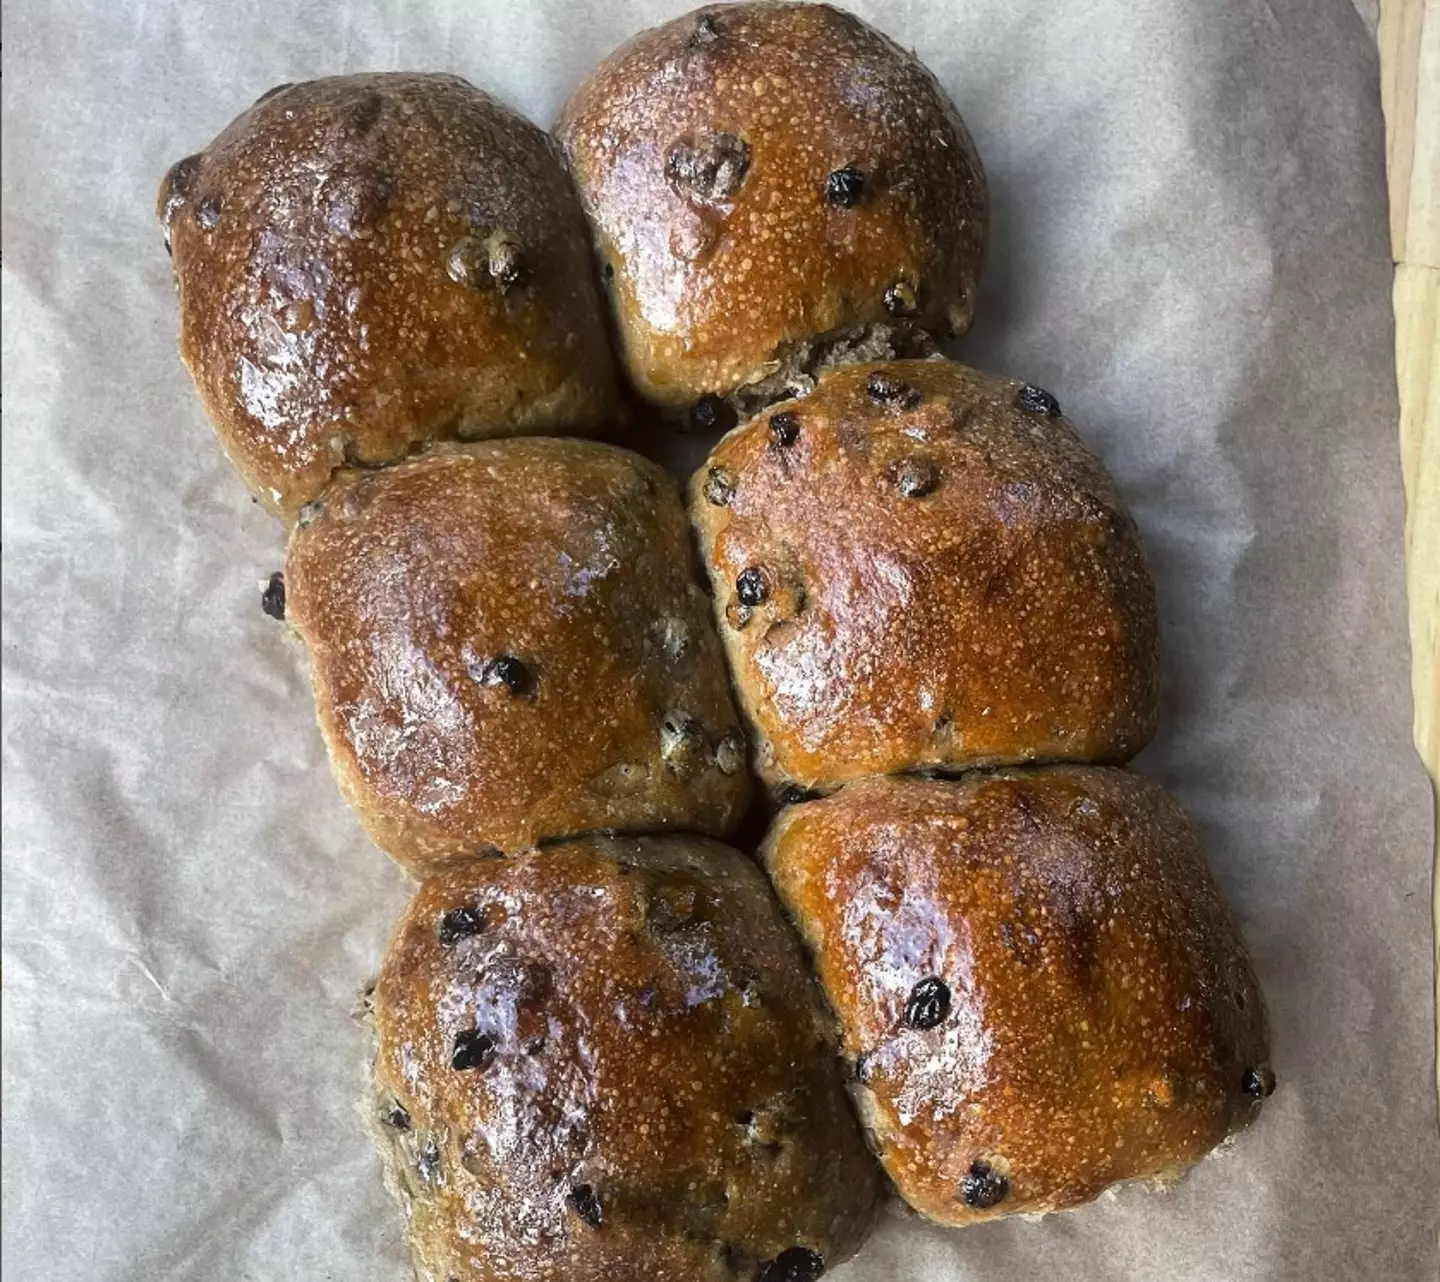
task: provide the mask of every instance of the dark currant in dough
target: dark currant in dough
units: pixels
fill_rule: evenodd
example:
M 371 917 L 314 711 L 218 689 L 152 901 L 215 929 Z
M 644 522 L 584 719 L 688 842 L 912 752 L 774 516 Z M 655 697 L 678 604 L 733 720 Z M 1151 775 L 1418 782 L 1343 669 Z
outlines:
M 762 571 L 755 567 L 749 567 L 741 572 L 736 581 L 736 594 L 741 604 L 752 608 L 764 603 L 769 593 L 768 585 Z
M 929 460 L 914 456 L 909 456 L 898 461 L 892 468 L 892 474 L 897 488 L 906 498 L 918 498 L 932 493 L 937 487 L 940 479 L 938 469 Z
M 824 1258 L 807 1247 L 794 1247 L 782 1252 L 780 1256 L 762 1265 L 756 1276 L 756 1282 L 814 1282 L 822 1276 L 825 1270 Z
M 474 907 L 463 906 L 445 913 L 441 919 L 438 932 L 440 941 L 444 946 L 452 946 L 461 939 L 478 934 L 483 930 L 483 920 L 480 914 Z
M 522 695 L 528 692 L 531 684 L 531 677 L 529 671 L 521 661 L 511 655 L 500 655 L 489 661 L 483 666 L 480 676 L 481 685 L 490 686 L 505 686 L 513 695 Z
M 769 423 L 769 428 L 772 441 L 777 447 L 787 448 L 793 445 L 799 436 L 799 418 L 794 412 L 783 411 L 772 416 Z
M 888 313 L 896 317 L 906 317 L 914 315 L 918 309 L 918 299 L 915 288 L 908 282 L 901 280 L 891 285 L 884 294 L 884 304 Z
M 724 469 L 719 467 L 711 467 L 708 471 L 704 489 L 706 501 L 715 506 L 727 506 L 733 497 L 735 489 L 734 477 Z
M 927 1030 L 936 1027 L 948 1017 L 951 1009 L 951 992 L 944 980 L 936 976 L 930 976 L 917 983 L 911 991 L 906 1005 L 905 1020 L 910 1027 L 920 1030 Z
M 593 1227 L 601 1227 L 604 1222 L 603 1204 L 592 1186 L 586 1182 L 572 1188 L 567 1200 L 582 1220 Z
M 975 1209 L 988 1209 L 994 1207 L 1007 1196 L 1009 1189 L 1008 1179 L 992 1167 L 988 1162 L 977 1160 L 972 1163 L 961 1185 L 961 1196 L 966 1205 Z
M 1057 399 L 1049 391 L 1027 384 L 1019 389 L 1016 398 L 1017 405 L 1027 412 L 1052 418 L 1061 417 L 1061 408 Z
M 457 1035 L 452 1052 L 451 1064 L 454 1069 L 461 1071 L 486 1068 L 494 1058 L 495 1048 L 494 1039 L 478 1030 L 467 1030 Z
M 731 201 L 743 183 L 750 164 L 750 148 L 744 140 L 731 133 L 717 132 L 693 143 L 678 143 L 667 155 L 665 168 L 666 178 L 676 189 L 685 191 L 697 203 L 707 205 L 724 205 Z
M 786 806 L 797 804 L 816 799 L 821 795 L 817 792 L 792 783 L 781 788 L 776 795 L 776 800 L 779 805 Z
M 271 618 L 282 621 L 286 618 L 286 592 L 284 574 L 280 570 L 271 574 L 262 592 L 261 599 L 262 611 Z
M 867 378 L 867 393 L 872 400 L 888 408 L 904 410 L 912 409 L 919 404 L 921 397 L 918 390 L 888 375 L 875 371 Z
M 695 29 L 687 41 L 689 47 L 698 48 L 712 43 L 719 38 L 720 28 L 714 17 L 708 13 L 702 13 L 698 18 Z
M 1246 1069 L 1242 1077 L 1241 1087 L 1244 1094 L 1256 1100 L 1268 1098 L 1276 1088 L 1276 1078 L 1274 1073 L 1267 1065 Z
M 830 204 L 842 208 L 850 208 L 859 203 L 865 189 L 865 177 L 862 171 L 852 164 L 833 171 L 828 175 L 826 183 L 826 198 Z
M 736 425 L 737 419 L 736 411 L 730 404 L 718 396 L 710 394 L 701 397 L 692 408 L 690 416 L 690 425 L 695 430 L 708 433 L 715 432 L 727 432 Z
M 493 240 L 489 251 L 488 270 L 502 294 L 525 282 L 530 273 L 523 251 L 515 241 L 507 237 L 498 237 Z
M 436 1182 L 441 1174 L 442 1160 L 438 1146 L 432 1141 L 423 1149 L 416 1162 L 417 1173 L 423 1182 L 428 1184 Z

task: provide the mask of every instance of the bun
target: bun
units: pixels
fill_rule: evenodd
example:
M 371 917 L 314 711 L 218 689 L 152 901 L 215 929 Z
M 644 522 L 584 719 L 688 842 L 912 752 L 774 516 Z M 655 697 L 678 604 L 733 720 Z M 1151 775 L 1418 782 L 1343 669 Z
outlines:
M 1114 768 L 1064 768 L 969 775 L 957 782 L 878 778 L 851 785 L 832 797 L 784 810 L 761 856 L 815 958 L 822 985 L 843 1026 L 843 1052 L 857 1076 L 853 1096 L 899 1194 L 924 1216 L 947 1225 L 1077 1205 L 1119 1181 L 1176 1175 L 1254 1118 L 1273 1086 L 1261 993 L 1186 817 L 1158 786 Z
M 179 293 L 182 354 L 228 455 L 260 502 L 288 518 L 319 494 L 336 467 L 391 462 L 427 440 L 556 432 L 586 435 L 605 426 L 616 412 L 616 384 L 580 210 L 552 143 L 540 130 L 456 76 L 372 73 L 323 79 L 272 90 L 198 154 L 178 162 L 164 178 L 158 201 Z
M 1047 393 L 938 359 L 850 367 L 827 374 L 808 398 L 775 406 L 723 439 L 691 484 L 690 497 L 743 710 L 756 728 L 760 771 L 769 783 L 825 789 L 868 774 L 1048 760 L 1123 761 L 1145 745 L 1157 719 L 1157 626 L 1154 593 L 1136 531 L 1103 467 L 1088 453 Z
M 589 831 L 679 828 L 725 836 L 742 817 L 750 794 L 743 739 L 694 559 L 691 536 L 675 482 L 646 459 L 592 442 L 530 438 L 447 447 L 379 472 L 344 472 L 294 528 L 286 573 L 286 610 L 308 647 L 318 714 L 340 786 L 379 845 L 416 874 L 486 850 L 517 851 L 545 839 Z
M 406 1210 L 417 1275 L 424 1279 L 482 1278 L 489 1282 L 594 1282 L 657 1278 L 689 1282 L 808 1282 L 858 1249 L 874 1220 L 880 1196 L 879 1176 L 845 1097 L 829 1022 L 796 941 L 757 867 L 733 850 L 699 838 L 628 840 L 590 838 L 507 860 L 469 862 L 423 884 L 398 926 L 372 998 L 377 1052 L 372 1113 L 391 1185 Z
M 936 80 L 914 57 L 852 15 L 820 4 L 741 3 L 706 7 L 634 38 L 609 57 L 574 94 L 556 127 L 591 222 L 609 289 L 624 363 L 642 396 L 676 408 L 709 394 L 753 401 L 808 388 L 812 375 L 830 363 L 927 351 L 929 332 L 962 332 L 970 326 L 987 229 L 987 192 L 981 164 L 966 128 Z

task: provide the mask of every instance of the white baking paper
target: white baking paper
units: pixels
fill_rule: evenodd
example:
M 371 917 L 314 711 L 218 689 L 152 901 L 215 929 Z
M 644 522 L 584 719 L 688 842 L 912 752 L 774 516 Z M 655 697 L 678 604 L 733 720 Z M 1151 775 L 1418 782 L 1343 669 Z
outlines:
M 268 86 L 328 73 L 394 68 L 456 71 L 547 124 L 577 80 L 621 38 L 685 5 L 514 0 L 205 3 L 195 0 L 13 0 L 3 12 L 4 1098 L 3 1273 L 15 1282 L 404 1281 L 400 1230 L 355 1113 L 365 1042 L 349 1013 L 407 891 L 335 794 L 313 718 L 299 649 L 259 609 L 258 583 L 283 557 L 280 527 L 251 504 L 219 454 L 176 354 L 176 312 L 152 197 L 167 164 L 198 149 Z M 1197 818 L 1268 992 L 1280 1089 L 1253 1130 L 1168 1196 L 1133 1189 L 1072 1214 L 946 1233 L 894 1217 L 836 1282 L 1435 1279 L 1440 1172 L 1432 1076 L 1428 789 L 1410 747 L 1398 470 L 1376 49 L 1349 0 L 857 1 L 854 7 L 928 61 L 970 122 L 991 179 L 994 232 L 979 321 L 963 357 L 1050 388 L 1113 469 L 1138 518 L 1159 580 L 1165 643 L 1165 721 L 1140 767 L 1170 785 Z

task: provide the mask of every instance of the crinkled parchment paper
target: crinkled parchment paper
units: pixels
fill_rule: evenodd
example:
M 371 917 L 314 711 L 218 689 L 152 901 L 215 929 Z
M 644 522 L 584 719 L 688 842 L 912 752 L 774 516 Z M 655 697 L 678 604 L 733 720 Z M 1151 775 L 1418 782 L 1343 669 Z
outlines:
M 416 0 L 210 4 L 190 0 L 18 0 L 3 7 L 4 1275 L 18 1282 L 154 1282 L 158 1279 L 402 1281 L 408 1274 L 397 1223 L 354 1110 L 365 1046 L 349 1011 L 407 891 L 335 794 L 311 711 L 300 649 L 258 609 L 258 582 L 282 559 L 280 528 L 249 502 L 215 446 L 179 361 L 169 268 L 151 210 L 157 179 L 270 85 L 344 70 L 411 68 L 457 71 L 548 124 L 573 84 L 620 39 L 683 4 Z M 1269 994 L 1280 1089 L 1252 1131 L 1167 1196 L 1133 1189 L 1067 1216 L 945 1233 L 894 1217 L 838 1280 L 1434 1279 L 1440 1259 L 1428 908 L 1430 798 L 1410 744 L 1377 52 L 1348 0 L 974 0 L 854 5 L 927 61 L 962 107 L 993 184 L 995 233 L 978 326 L 960 355 L 1051 388 L 1113 470 L 1138 517 L 1160 582 L 1167 713 L 1141 768 L 1170 785 L 1197 818 Z

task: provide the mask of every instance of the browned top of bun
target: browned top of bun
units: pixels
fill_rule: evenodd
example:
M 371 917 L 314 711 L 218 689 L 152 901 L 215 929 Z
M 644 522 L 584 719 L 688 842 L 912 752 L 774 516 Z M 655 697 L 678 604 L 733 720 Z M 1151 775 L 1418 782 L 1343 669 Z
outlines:
M 854 16 L 820 4 L 740 3 L 708 7 L 635 37 L 610 56 L 573 95 L 557 127 L 598 240 L 630 376 L 644 397 L 675 406 L 764 378 L 791 345 L 819 334 L 882 323 L 962 331 L 970 324 L 987 223 L 987 191 L 974 145 L 946 94 L 918 60 Z
M 1045 760 L 1123 760 L 1140 749 L 1154 732 L 1157 694 L 1157 625 L 1153 588 L 1135 530 L 1108 477 L 1043 392 L 1025 392 L 1034 410 L 1021 407 L 1021 385 L 942 360 L 848 367 L 825 376 L 809 398 L 779 404 L 726 437 L 692 481 L 691 498 L 743 707 L 760 734 L 759 767 L 769 781 L 828 787 L 856 777 L 907 769 Z
M 922 1214 L 946 1224 L 1072 1206 L 1118 1181 L 1178 1172 L 1254 1118 L 1260 1099 L 1273 1089 L 1262 1000 L 1251 966 L 1184 815 L 1158 786 L 1120 770 L 1062 767 L 966 776 L 958 782 L 872 779 L 782 812 L 763 854 L 782 899 L 811 947 L 858 1079 L 855 1096 L 898 1191 Z
M 674 480 L 648 461 L 615 447 L 588 442 L 530 438 L 449 447 L 379 472 L 344 472 L 294 529 L 286 573 L 288 614 L 308 645 L 317 709 L 340 784 L 381 846 L 415 872 L 492 847 L 513 852 L 542 839 L 601 829 L 686 828 L 723 836 L 740 819 L 749 797 L 743 739 L 692 551 L 691 535 Z
M 287 517 L 318 494 L 336 466 L 393 460 L 425 440 L 556 431 L 583 435 L 604 425 L 615 409 L 614 374 L 578 202 L 547 135 L 457 76 L 372 73 L 323 79 L 271 90 L 200 153 L 176 163 L 163 181 L 157 203 L 173 258 L 181 312 L 181 351 L 228 454 L 261 502 Z
M 769 1261 L 839 1263 L 864 1242 L 879 1203 L 879 1177 L 844 1094 L 831 1026 L 799 947 L 758 868 L 734 850 L 686 836 L 634 841 L 589 838 L 506 861 L 473 862 L 426 881 L 397 926 L 374 996 L 376 1117 L 393 1187 L 408 1210 L 411 1240 L 420 1276 L 506 1282 L 754 1282 L 793 1282 L 820 1274 L 764 1267 Z

